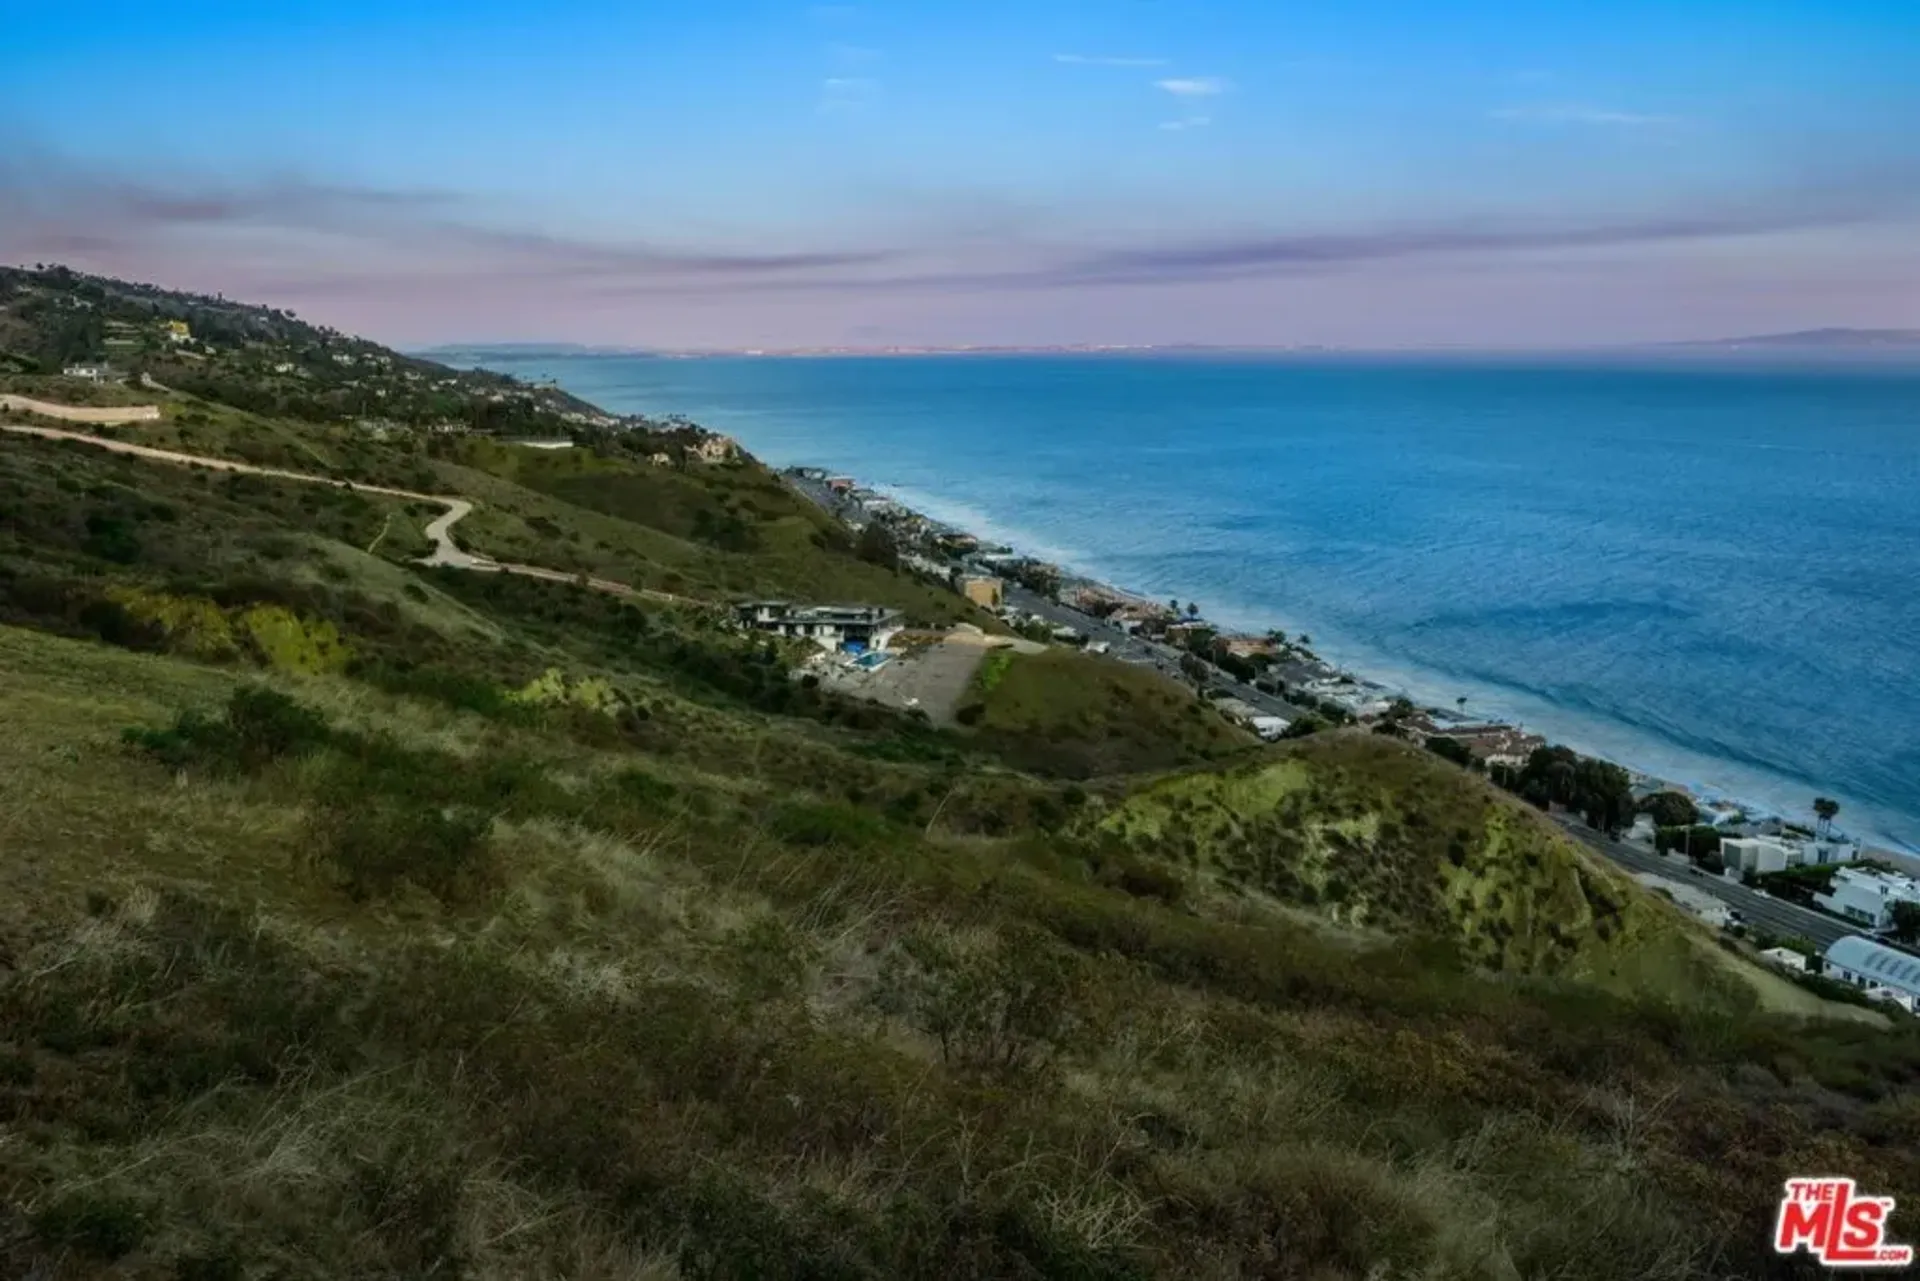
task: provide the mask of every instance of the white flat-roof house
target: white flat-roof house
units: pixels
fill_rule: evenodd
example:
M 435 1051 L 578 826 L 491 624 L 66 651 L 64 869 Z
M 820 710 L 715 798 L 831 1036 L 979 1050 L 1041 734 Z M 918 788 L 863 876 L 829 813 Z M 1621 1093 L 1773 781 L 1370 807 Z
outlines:
M 783 601 L 753 601 L 737 605 L 737 615 L 744 626 L 793 638 L 808 639 L 829 652 L 844 648 L 876 649 L 885 647 L 890 639 L 901 630 L 898 611 L 879 606 L 833 605 L 799 606 Z
M 1920 904 L 1920 882 L 1903 875 L 1853 868 L 1842 868 L 1836 872 L 1830 891 L 1814 899 L 1818 906 L 1875 930 L 1886 929 L 1891 923 L 1894 904 L 1901 902 Z
M 1825 958 L 1826 976 L 1866 990 L 1870 997 L 1891 1001 L 1912 1012 L 1920 1009 L 1920 958 L 1883 945 L 1858 935 L 1850 935 L 1837 940 L 1826 949 Z
M 1787 846 L 1774 840 L 1758 837 L 1724 838 L 1720 844 L 1720 855 L 1728 872 L 1759 873 L 1777 872 L 1785 869 L 1793 859 Z

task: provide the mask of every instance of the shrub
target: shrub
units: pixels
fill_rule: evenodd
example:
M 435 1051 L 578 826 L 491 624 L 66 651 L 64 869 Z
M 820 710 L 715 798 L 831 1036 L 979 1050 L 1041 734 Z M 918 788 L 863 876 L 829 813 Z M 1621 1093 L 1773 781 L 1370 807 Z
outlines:
M 857 848 L 873 845 L 886 835 L 885 824 L 872 814 L 848 805 L 833 803 L 803 803 L 787 806 L 776 815 L 771 826 L 774 834 L 785 843 L 809 847 L 839 846 Z
M 148 1234 L 145 1217 L 138 1206 L 124 1199 L 101 1194 L 79 1193 L 54 1202 L 36 1215 L 33 1221 L 34 1232 L 45 1242 L 77 1249 L 106 1260 L 117 1260 L 137 1248 Z
M 178 713 L 173 726 L 159 730 L 132 728 L 123 731 L 123 740 L 173 768 L 199 766 L 221 770 L 256 771 L 277 760 L 309 754 L 331 741 L 334 736 L 324 714 L 276 691 L 260 686 L 247 686 L 234 690 L 222 717 L 216 720 L 193 708 Z
M 950 1065 L 984 1071 L 1020 1071 L 1042 1066 L 1066 1045 L 1078 1025 L 1077 1009 L 1082 977 L 1078 958 L 1038 928 L 1018 926 L 983 943 L 957 940 L 950 934 L 923 931 L 907 936 L 885 968 L 877 1000 L 882 1009 L 904 1018 L 937 1040 L 943 1059 Z
M 490 883 L 492 870 L 488 842 L 492 817 L 472 810 L 445 810 L 377 803 L 351 809 L 331 808 L 315 819 L 315 844 L 342 875 L 345 889 L 356 901 L 390 894 L 406 881 L 450 904 L 466 897 Z

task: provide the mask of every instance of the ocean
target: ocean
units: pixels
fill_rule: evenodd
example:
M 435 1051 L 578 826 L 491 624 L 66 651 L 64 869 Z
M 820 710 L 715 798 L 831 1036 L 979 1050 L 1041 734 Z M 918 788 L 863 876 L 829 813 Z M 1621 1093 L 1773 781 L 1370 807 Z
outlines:
M 1431 701 L 1507 717 L 1559 741 L 1686 785 L 1805 817 L 1816 793 L 1841 800 L 1840 829 L 1902 849 L 1920 842 L 1920 362 L 1666 355 L 1611 359 L 1276 357 L 1202 355 L 690 359 L 494 354 L 489 366 L 560 385 L 615 412 L 682 413 L 779 465 L 810 463 L 849 473 L 929 513 L 1151 597 L 1193 600 L 1217 623 L 1308 633 L 1323 656 Z

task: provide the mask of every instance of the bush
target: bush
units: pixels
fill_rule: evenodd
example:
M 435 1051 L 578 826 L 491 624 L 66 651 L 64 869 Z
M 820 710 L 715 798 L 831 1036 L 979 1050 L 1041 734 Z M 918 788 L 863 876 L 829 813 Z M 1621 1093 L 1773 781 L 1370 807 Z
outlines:
M 776 815 L 772 824 L 773 834 L 786 843 L 811 847 L 838 846 L 857 848 L 872 845 L 885 836 L 884 823 L 868 812 L 846 805 L 831 803 L 803 803 L 787 807 Z
M 148 1234 L 145 1218 L 139 1207 L 128 1201 L 110 1196 L 80 1193 L 56 1201 L 35 1216 L 33 1224 L 36 1235 L 49 1244 L 77 1249 L 106 1260 L 117 1260 L 137 1248 Z
M 346 891 L 357 901 L 390 894 L 406 881 L 451 904 L 485 887 L 493 878 L 488 840 L 492 817 L 475 811 L 374 804 L 350 809 L 332 808 L 315 819 L 315 844 L 342 875 Z
M 908 936 L 886 966 L 877 999 L 882 1009 L 906 1019 L 937 1040 L 944 1062 L 973 1070 L 1010 1072 L 1038 1068 L 1063 1048 L 1078 1025 L 1076 1009 L 1082 982 L 1078 958 L 1043 931 L 1021 925 L 984 943 L 963 942 L 946 933 L 920 932 Z
M 306 755 L 328 744 L 335 737 L 324 714 L 270 688 L 248 685 L 233 691 L 222 718 L 215 720 L 192 708 L 179 713 L 173 726 L 160 730 L 132 728 L 123 731 L 123 740 L 173 768 L 195 766 L 252 773 L 282 758 Z

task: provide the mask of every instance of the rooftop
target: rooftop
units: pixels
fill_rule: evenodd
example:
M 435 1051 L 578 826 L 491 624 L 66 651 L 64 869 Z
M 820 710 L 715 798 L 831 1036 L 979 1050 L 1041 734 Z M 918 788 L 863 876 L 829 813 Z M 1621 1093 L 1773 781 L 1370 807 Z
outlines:
M 1920 997 L 1920 958 L 1883 945 L 1859 935 L 1850 935 L 1837 940 L 1829 946 L 1825 954 L 1827 962 L 1859 974 L 1871 976 L 1883 984 L 1911 996 Z

